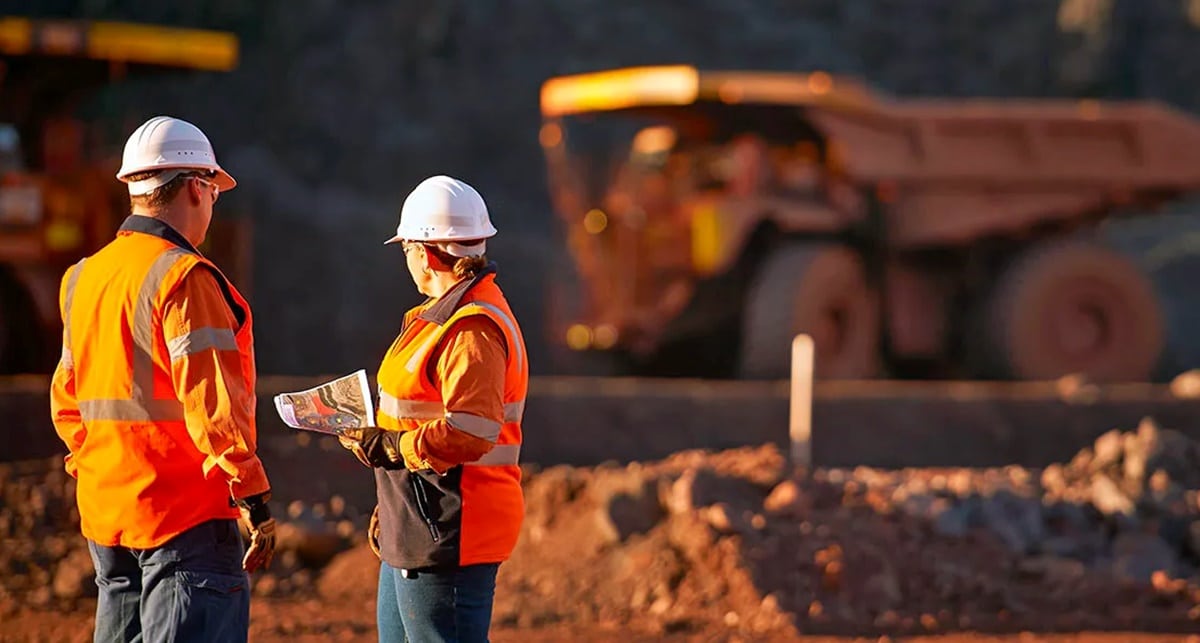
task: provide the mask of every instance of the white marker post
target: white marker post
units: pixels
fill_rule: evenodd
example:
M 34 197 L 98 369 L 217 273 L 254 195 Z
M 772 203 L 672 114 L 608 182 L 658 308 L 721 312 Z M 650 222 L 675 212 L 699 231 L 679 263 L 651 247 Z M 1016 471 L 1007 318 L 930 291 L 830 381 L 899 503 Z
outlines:
M 790 403 L 789 432 L 793 468 L 808 470 L 812 465 L 811 442 L 811 428 L 815 349 L 812 337 L 805 334 L 799 334 L 792 340 L 791 361 Z

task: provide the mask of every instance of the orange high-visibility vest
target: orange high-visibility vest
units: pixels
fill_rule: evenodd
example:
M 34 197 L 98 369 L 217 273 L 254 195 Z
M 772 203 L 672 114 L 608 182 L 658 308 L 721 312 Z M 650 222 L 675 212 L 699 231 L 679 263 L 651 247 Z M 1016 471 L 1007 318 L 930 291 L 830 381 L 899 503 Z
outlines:
M 104 248 L 70 268 L 64 279 L 60 302 L 64 321 L 63 361 L 75 370 L 75 398 L 88 437 L 73 457 L 77 467 L 77 498 L 83 535 L 99 544 L 143 549 L 159 546 L 180 533 L 207 520 L 238 517 L 239 512 L 232 506 L 229 481 L 220 475 L 206 475 L 202 468 L 206 457 L 194 444 L 184 421 L 184 408 L 172 384 L 171 365 L 176 352 L 189 352 L 198 342 L 240 351 L 243 375 L 252 391 L 255 379 L 250 307 L 214 265 L 198 253 L 154 234 L 124 231 Z M 168 346 L 161 323 L 165 301 L 184 278 L 194 269 L 210 269 L 224 286 L 225 297 L 245 315 L 238 330 L 198 329 L 204 336 L 178 338 Z
M 442 476 L 432 472 L 375 468 L 379 506 L 381 556 L 389 565 L 402 569 L 501 562 L 507 559 L 516 545 L 524 513 L 519 456 L 522 439 L 521 423 L 528 386 L 528 361 L 523 337 L 515 317 L 491 273 L 480 277 L 464 294 L 452 316 L 440 325 L 414 315 L 385 357 L 378 372 L 379 400 L 376 423 L 384 430 L 412 431 L 426 421 L 448 417 L 440 391 L 428 377 L 431 356 L 455 322 L 472 315 L 485 315 L 503 332 L 507 345 L 508 360 L 503 393 L 504 417 L 501 423 L 480 417 L 449 417 L 453 426 L 494 443 L 490 451 L 475 461 L 454 467 Z

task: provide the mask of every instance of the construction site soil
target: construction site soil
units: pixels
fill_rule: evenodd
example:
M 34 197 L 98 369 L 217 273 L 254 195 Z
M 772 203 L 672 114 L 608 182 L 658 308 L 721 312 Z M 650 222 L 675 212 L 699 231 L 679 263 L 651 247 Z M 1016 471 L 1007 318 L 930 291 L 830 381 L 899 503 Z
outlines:
M 1147 420 L 1134 431 L 1107 433 L 1069 462 L 1040 469 L 821 469 L 794 473 L 775 446 L 714 452 L 687 451 L 656 462 L 581 468 L 563 466 L 526 470 L 527 516 L 520 544 L 499 575 L 493 623 L 493 641 L 838 641 L 859 638 L 920 641 L 1200 641 L 1200 489 L 1200 445 Z M 74 508 L 74 484 L 56 458 L 0 465 L 0 641 L 89 641 L 95 604 L 92 571 Z M 355 507 L 337 497 L 313 506 L 295 502 L 277 508 L 281 522 L 277 557 L 270 570 L 254 577 L 251 631 L 254 641 L 375 641 L 374 595 L 379 563 L 365 543 L 363 529 L 371 507 Z

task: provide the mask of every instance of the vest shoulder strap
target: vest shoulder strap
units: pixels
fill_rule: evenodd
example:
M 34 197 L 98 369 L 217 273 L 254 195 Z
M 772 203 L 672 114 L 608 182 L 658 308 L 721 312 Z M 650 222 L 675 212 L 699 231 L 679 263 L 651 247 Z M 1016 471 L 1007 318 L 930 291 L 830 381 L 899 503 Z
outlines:
M 522 363 L 524 357 L 522 344 L 516 324 L 511 315 L 499 306 L 482 300 L 472 300 L 462 304 L 442 327 L 448 330 L 457 321 L 475 315 L 483 315 L 494 321 L 498 325 L 505 336 L 508 347 L 509 360 L 516 359 L 518 364 Z
M 203 268 L 212 274 L 221 290 L 222 295 L 233 314 L 240 328 L 247 320 L 247 313 L 238 297 L 234 295 L 233 286 L 219 268 L 209 260 L 201 255 L 189 252 L 188 254 L 194 259 L 194 264 L 185 271 L 181 278 L 195 268 Z

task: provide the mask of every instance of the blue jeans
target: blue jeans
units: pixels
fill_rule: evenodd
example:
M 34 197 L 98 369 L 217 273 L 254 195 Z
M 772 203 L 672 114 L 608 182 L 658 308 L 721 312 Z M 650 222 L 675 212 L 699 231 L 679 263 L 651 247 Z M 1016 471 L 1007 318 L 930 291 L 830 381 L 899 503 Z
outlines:
M 487 643 L 492 611 L 496 577 L 499 564 L 480 564 L 442 570 L 411 572 L 406 575 L 400 570 L 382 562 L 380 571 L 377 598 L 377 626 L 380 643 Z
M 242 569 L 243 546 L 240 532 L 234 520 L 212 520 L 193 527 L 159 547 L 143 550 L 104 546 L 88 541 L 99 589 L 94 642 L 246 642 L 248 634 L 250 586 L 248 576 Z

